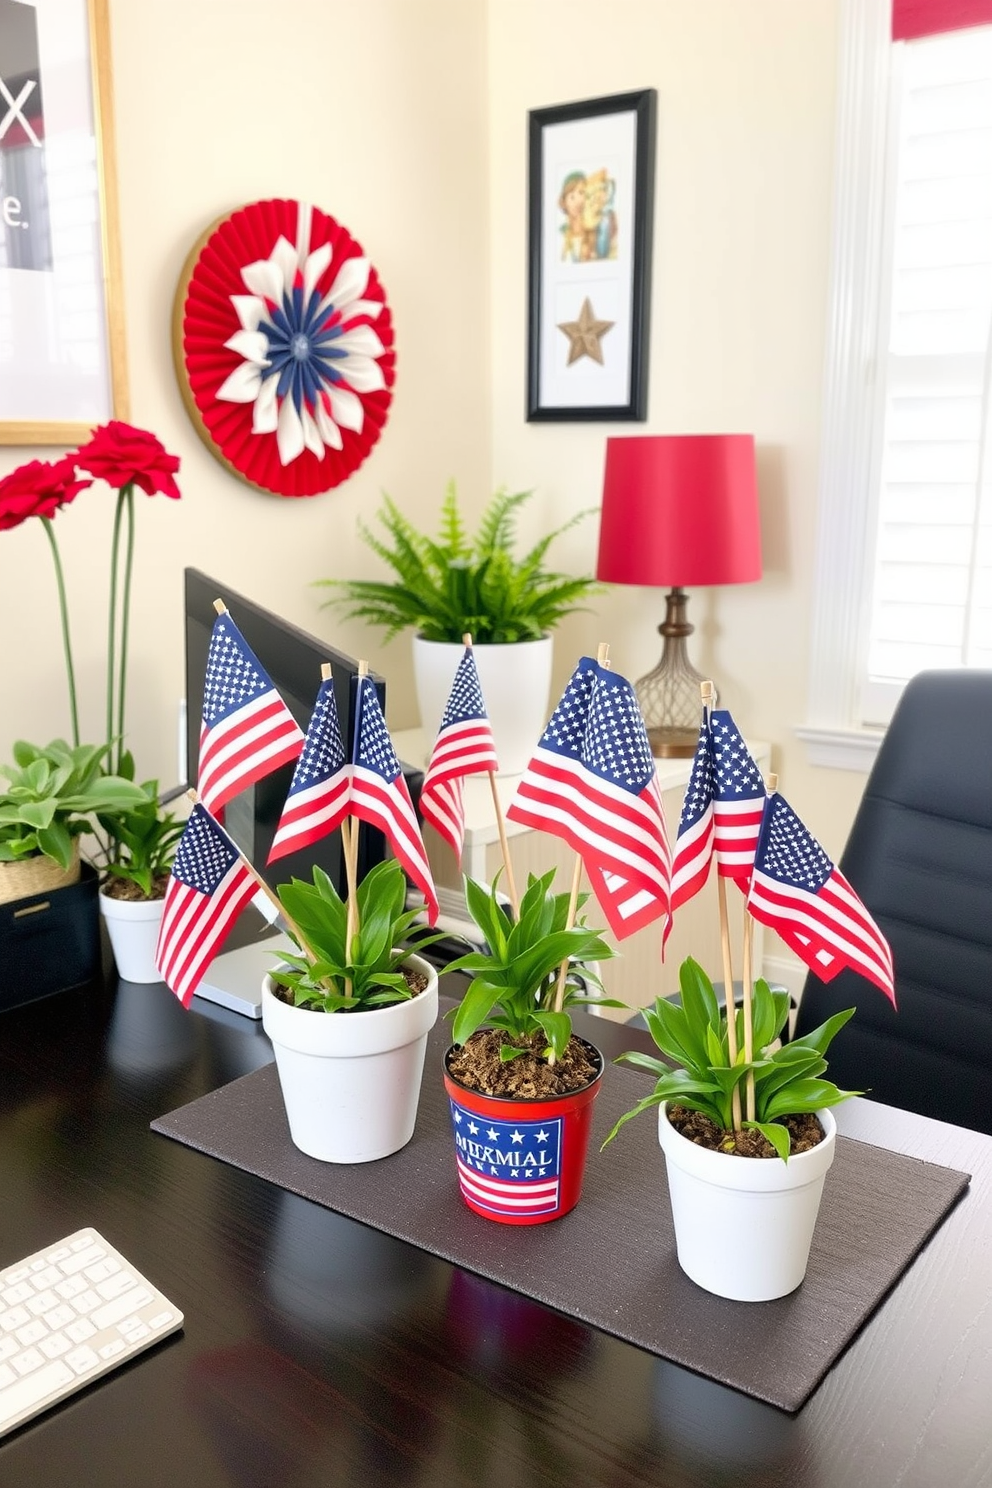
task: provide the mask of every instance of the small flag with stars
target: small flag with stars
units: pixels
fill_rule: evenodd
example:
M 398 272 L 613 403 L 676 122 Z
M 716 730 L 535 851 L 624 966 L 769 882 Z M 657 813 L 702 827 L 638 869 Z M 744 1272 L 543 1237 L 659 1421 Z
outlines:
M 498 770 L 498 762 L 472 648 L 467 645 L 458 666 L 428 766 L 420 796 L 420 808 L 423 816 L 451 846 L 460 864 L 464 839 L 465 822 L 463 792 L 464 776 Z
M 856 892 L 781 795 L 776 793 L 767 799 L 756 851 L 747 904 L 752 917 L 778 932 L 787 945 L 825 982 L 847 966 L 874 982 L 895 1004 L 893 962 L 890 947 Z
M 646 730 L 631 683 L 591 658 L 581 658 L 528 766 L 507 813 L 509 819 L 563 838 L 582 858 L 594 893 L 615 935 L 623 939 L 660 916 L 669 917 L 671 863 L 662 802 Z
M 358 693 L 355 714 L 355 733 L 352 766 L 350 814 L 383 831 L 403 869 L 423 894 L 429 924 L 434 925 L 438 912 L 437 896 L 417 817 L 400 764 L 396 756 L 383 718 L 374 683 L 368 676 L 356 678 Z
M 229 837 L 199 802 L 193 806 L 177 850 L 165 898 L 155 960 L 165 982 L 184 1005 L 188 1006 L 211 960 L 217 954 L 243 907 L 255 896 L 257 881 Z
M 351 774 L 341 733 L 333 680 L 327 677 L 321 684 L 299 758 L 268 857 L 269 863 L 316 842 L 334 830 L 348 813 L 351 782 Z
M 260 663 L 226 611 L 214 621 L 205 675 L 197 791 L 205 807 L 216 816 L 234 796 L 282 765 L 298 758 L 305 736 Z
M 704 709 L 695 755 L 683 801 L 680 821 L 673 855 L 671 889 L 671 908 L 673 912 L 697 893 L 706 884 L 713 853 L 714 824 L 713 819 L 714 787 L 708 709 Z

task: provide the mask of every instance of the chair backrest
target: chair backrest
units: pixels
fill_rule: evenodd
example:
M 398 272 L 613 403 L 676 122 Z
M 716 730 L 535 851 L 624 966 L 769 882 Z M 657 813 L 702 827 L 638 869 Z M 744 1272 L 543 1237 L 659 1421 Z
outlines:
M 857 1012 L 831 1045 L 829 1075 L 842 1088 L 864 1090 L 874 1099 L 992 1134 L 992 671 L 955 670 L 921 673 L 907 685 L 879 751 L 839 865 L 890 942 L 895 962 L 897 1011 L 871 983 L 847 970 L 825 985 L 811 973 L 803 990 L 796 1030 L 801 1036 L 839 1009 L 856 1006 Z

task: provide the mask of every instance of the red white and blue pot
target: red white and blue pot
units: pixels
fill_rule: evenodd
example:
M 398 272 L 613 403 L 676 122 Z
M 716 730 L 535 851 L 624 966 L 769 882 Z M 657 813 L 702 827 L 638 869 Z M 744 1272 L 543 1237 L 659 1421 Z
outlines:
M 444 1079 L 454 1134 L 456 1167 L 461 1196 L 470 1209 L 489 1220 L 512 1225 L 534 1225 L 558 1219 L 576 1206 L 581 1194 L 594 1102 L 601 1088 L 604 1065 L 602 1053 L 583 1039 L 584 1046 L 596 1064 L 597 1074 L 584 1086 L 565 1095 L 539 1099 L 485 1096 L 455 1079 L 448 1071 L 449 1049 L 444 1062 Z

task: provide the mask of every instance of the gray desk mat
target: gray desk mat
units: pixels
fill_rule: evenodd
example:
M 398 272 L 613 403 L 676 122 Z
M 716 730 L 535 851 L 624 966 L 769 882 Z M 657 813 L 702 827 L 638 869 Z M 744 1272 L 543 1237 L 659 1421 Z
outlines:
M 969 1175 L 841 1137 L 827 1178 L 805 1282 L 794 1294 L 770 1303 L 748 1304 L 718 1299 L 691 1283 L 678 1267 L 665 1172 L 652 1113 L 631 1121 L 604 1153 L 598 1148 L 615 1120 L 650 1088 L 648 1077 L 621 1066 L 608 1066 L 596 1105 L 582 1197 L 574 1211 L 555 1222 L 529 1227 L 507 1226 L 476 1216 L 458 1196 L 450 1120 L 440 1070 L 451 1033 L 442 1020 L 430 1037 L 416 1131 L 408 1147 L 388 1159 L 357 1166 L 325 1165 L 299 1152 L 290 1141 L 275 1065 L 269 1064 L 152 1122 L 153 1130 L 328 1208 L 367 1224 L 687 1368 L 789 1412 L 798 1411 L 968 1187 Z

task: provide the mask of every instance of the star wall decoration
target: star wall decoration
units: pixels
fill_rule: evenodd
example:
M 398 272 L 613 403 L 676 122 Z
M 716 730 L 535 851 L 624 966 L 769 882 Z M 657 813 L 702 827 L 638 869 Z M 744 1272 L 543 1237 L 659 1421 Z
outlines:
M 558 323 L 558 329 L 568 337 L 570 342 L 567 362 L 568 366 L 585 356 L 602 365 L 604 360 L 601 343 L 601 339 L 616 323 L 597 319 L 593 310 L 590 299 L 585 297 L 577 321 Z

